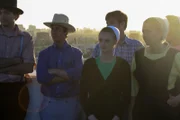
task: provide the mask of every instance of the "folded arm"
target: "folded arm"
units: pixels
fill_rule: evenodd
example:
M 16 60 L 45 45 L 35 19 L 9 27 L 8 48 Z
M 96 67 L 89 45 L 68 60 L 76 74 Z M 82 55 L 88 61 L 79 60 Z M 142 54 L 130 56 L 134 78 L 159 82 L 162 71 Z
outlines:
M 69 81 L 74 80 L 80 80 L 83 63 L 82 54 L 80 51 L 76 51 L 78 52 L 73 54 L 76 54 L 74 55 L 75 57 L 73 59 L 73 66 L 70 68 L 65 70 L 56 68 L 57 69 L 48 69 L 48 71 L 49 73 L 57 76 L 62 78 L 66 80 L 71 80 Z
M 73 67 L 66 70 L 64 71 L 67 73 L 67 77 L 71 80 L 80 80 L 81 76 L 82 69 L 83 65 L 83 58 L 82 54 L 79 50 L 75 53 L 74 51 L 75 56 L 74 54 Z
M 9 73 L 18 74 L 24 74 L 33 72 L 33 67 L 35 62 L 34 57 L 34 50 L 32 38 L 29 36 L 28 40 L 25 44 L 23 48 L 22 55 L 23 56 L 17 56 L 20 58 L 5 58 L 7 62 L 4 61 L 5 64 L 1 66 L 0 64 L 0 72 L 8 73 L 9 75 Z
M 47 53 L 46 54 L 43 50 L 43 52 L 40 52 L 38 58 L 37 66 L 36 71 L 37 81 L 41 84 L 50 84 L 50 83 L 55 77 L 55 75 L 49 74 L 48 69 L 48 65 L 47 67 L 48 63 L 48 56 L 46 55 Z

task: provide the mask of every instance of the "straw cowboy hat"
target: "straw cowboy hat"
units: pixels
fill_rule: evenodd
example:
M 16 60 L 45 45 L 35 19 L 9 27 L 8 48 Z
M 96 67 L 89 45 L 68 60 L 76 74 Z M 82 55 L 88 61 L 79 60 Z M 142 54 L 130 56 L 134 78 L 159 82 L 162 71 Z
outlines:
M 21 11 L 21 9 L 17 7 L 17 0 L 0 0 L 0 8 L 3 8 L 11 11 L 20 15 L 24 13 L 22 9 Z
M 75 32 L 76 31 L 75 27 L 70 24 L 69 23 L 69 19 L 66 15 L 62 14 L 54 14 L 54 16 L 52 22 L 44 22 L 44 26 L 45 24 L 46 26 L 51 28 L 52 25 L 59 25 L 64 27 L 68 29 L 68 32 Z

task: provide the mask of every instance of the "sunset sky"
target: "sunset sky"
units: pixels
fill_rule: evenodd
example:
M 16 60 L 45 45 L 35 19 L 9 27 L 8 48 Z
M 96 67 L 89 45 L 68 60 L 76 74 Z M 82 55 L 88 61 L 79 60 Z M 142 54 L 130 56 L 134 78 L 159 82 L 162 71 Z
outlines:
M 66 14 L 69 18 L 70 19 L 70 23 L 76 27 L 77 28 L 89 27 L 90 28 L 100 29 L 106 25 L 105 23 L 104 16 L 105 16 L 107 12 L 114 10 L 120 10 L 124 12 L 128 15 L 129 20 L 128 22 L 128 26 L 127 30 L 141 30 L 142 24 L 142 23 L 147 17 L 154 16 L 164 17 L 168 14 L 172 14 L 180 16 L 180 7 L 179 0 L 18 0 L 18 7 L 24 10 L 25 13 L 19 18 L 17 22 L 18 24 L 22 24 L 27 28 L 29 24 L 31 24 L 35 25 L 39 28 L 46 28 L 43 24 L 43 22 L 49 21 L 53 21 L 52 20 L 54 13 L 62 13 Z

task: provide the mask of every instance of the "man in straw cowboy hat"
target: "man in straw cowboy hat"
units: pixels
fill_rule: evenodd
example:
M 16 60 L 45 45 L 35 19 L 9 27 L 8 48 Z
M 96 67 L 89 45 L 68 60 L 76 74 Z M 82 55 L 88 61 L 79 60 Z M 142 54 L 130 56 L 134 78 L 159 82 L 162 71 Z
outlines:
M 22 120 L 25 118 L 27 106 L 28 106 L 28 89 L 25 87 L 26 83 L 24 79 L 24 74 L 29 73 L 33 71 L 34 60 L 33 49 L 33 44 L 32 37 L 26 32 L 22 32 L 15 23 L 15 22 L 23 12 L 21 9 L 17 8 L 17 0 L 1 0 L 0 3 L 0 92 L 1 96 L 0 103 L 0 108 L 1 120 L 14 120 L 12 119 Z M 23 90 L 24 95 L 20 94 Z M 21 89 L 24 88 L 26 89 Z
M 62 14 L 54 14 L 54 16 L 52 22 L 45 22 L 44 24 L 47 26 L 51 28 L 51 35 L 54 42 L 54 44 L 39 53 L 37 68 L 37 78 L 38 82 L 42 85 L 41 91 L 44 96 L 44 100 L 42 104 L 42 106 L 47 106 L 40 112 L 40 116 L 42 120 L 78 120 L 77 116 L 79 112 L 79 102 L 78 98 L 79 90 L 79 82 L 81 74 L 81 70 L 83 65 L 82 54 L 82 52 L 78 49 L 69 45 L 66 40 L 68 33 L 70 33 L 75 32 L 75 28 L 71 25 L 69 23 L 69 19 L 66 15 Z

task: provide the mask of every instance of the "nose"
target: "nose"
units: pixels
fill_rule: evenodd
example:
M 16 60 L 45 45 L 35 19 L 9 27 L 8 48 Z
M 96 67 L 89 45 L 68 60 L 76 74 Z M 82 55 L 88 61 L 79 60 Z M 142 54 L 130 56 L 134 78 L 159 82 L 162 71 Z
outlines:
M 105 46 L 105 42 L 103 40 L 101 43 L 102 48 L 106 47 Z

